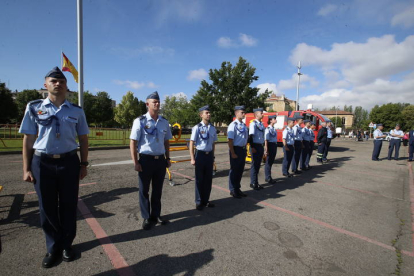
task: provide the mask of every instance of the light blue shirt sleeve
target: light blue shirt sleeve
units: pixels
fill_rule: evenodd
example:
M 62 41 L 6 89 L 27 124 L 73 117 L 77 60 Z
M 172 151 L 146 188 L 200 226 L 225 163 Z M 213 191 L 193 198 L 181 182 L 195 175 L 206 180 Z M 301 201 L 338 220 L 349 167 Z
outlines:
M 38 131 L 38 126 L 33 115 L 32 114 L 29 109 L 29 104 L 27 104 L 25 112 L 19 131 L 19 133 L 29 134 L 36 135 Z
M 166 125 L 166 135 L 165 133 L 164 141 L 172 139 L 173 136 L 172 135 L 171 128 L 169 126 L 169 122 L 166 120 L 164 120 Z
M 191 136 L 190 139 L 192 141 L 197 142 L 198 138 L 198 127 L 197 125 L 193 127 L 192 130 Z
M 139 118 L 136 118 L 133 123 L 132 129 L 131 130 L 130 139 L 133 140 L 140 141 L 141 133 L 141 127 Z
M 82 109 L 79 116 L 77 126 L 77 131 L 78 135 L 85 135 L 89 134 L 89 128 L 87 123 L 85 114 L 83 109 Z
M 230 139 L 234 140 L 235 136 L 235 125 L 234 120 L 228 127 L 227 131 L 227 135 L 228 139 Z
M 287 139 L 287 129 L 284 129 L 282 134 L 282 138 L 285 139 Z
M 249 135 L 255 135 L 255 129 L 256 129 L 255 125 L 255 121 L 251 121 L 253 122 L 250 122 L 249 129 Z

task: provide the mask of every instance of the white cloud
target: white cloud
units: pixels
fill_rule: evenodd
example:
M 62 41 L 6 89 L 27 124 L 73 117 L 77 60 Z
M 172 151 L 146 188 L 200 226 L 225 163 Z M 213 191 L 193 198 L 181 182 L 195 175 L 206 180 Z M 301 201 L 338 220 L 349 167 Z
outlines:
M 326 16 L 335 11 L 338 9 L 337 5 L 329 4 L 326 5 L 321 8 L 320 9 L 317 14 L 321 16 Z
M 267 88 L 269 90 L 267 91 L 272 91 L 272 93 L 277 94 L 277 87 L 275 83 L 265 83 L 257 85 L 258 86 L 256 87 L 260 89 L 258 93 L 261 94 L 265 92 Z
M 109 49 L 109 52 L 113 54 L 118 55 L 124 58 L 130 59 L 131 58 L 136 58 L 142 56 L 166 56 L 170 57 L 174 55 L 175 54 L 175 50 L 171 48 L 166 48 L 158 46 L 144 46 L 146 47 L 135 48 L 117 47 L 113 47 Z
M 414 5 L 410 7 L 393 16 L 391 20 L 391 25 L 394 26 L 401 25 L 405 27 L 406 28 L 413 27 L 414 25 Z
M 296 88 L 298 79 L 297 74 L 293 74 L 291 78 L 292 79 L 282 80 L 279 81 L 277 86 L 280 91 L 292 89 Z M 305 82 L 306 83 L 310 85 L 311 87 L 315 87 L 318 86 L 319 82 L 314 78 L 306 74 L 302 74 L 304 75 L 301 75 L 300 84 L 300 88 L 305 88 L 306 86 Z
M 156 12 L 156 23 L 159 27 L 168 23 L 173 20 L 178 20 L 182 21 L 187 22 L 197 21 L 201 19 L 204 9 L 203 0 L 162 0 L 160 1 L 155 1 L 153 5 L 154 12 Z
M 114 82 L 115 84 L 125 86 L 129 88 L 138 90 L 145 87 L 150 88 L 156 88 L 159 87 L 152 82 L 146 82 L 148 83 L 143 82 L 126 80 L 125 81 L 119 80 L 113 80 L 113 84 Z
M 229 48 L 248 47 L 252 47 L 257 46 L 258 42 L 258 40 L 252 36 L 246 34 L 240 33 L 238 39 L 239 40 L 234 40 L 229 37 L 220 37 L 217 41 L 217 45 L 222 48 Z
M 183 92 L 177 92 L 179 93 L 175 93 L 171 95 L 171 97 L 182 98 L 186 99 L 188 98 L 186 94 Z
M 208 77 L 208 73 L 205 69 L 201 68 L 200 69 L 194 70 L 189 71 L 187 78 L 189 80 L 202 80 L 207 78 Z

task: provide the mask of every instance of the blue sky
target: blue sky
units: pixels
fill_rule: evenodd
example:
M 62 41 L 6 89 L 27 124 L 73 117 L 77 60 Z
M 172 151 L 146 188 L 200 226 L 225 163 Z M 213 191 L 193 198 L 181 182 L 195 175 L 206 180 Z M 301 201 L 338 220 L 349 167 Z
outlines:
M 209 77 L 205 73 L 211 68 L 218 68 L 223 61 L 237 62 L 239 55 L 245 58 L 257 69 L 258 81 L 253 84 L 263 89 L 270 88 L 278 95 L 284 94 L 294 100 L 296 96 L 295 64 L 301 59 L 303 77 L 300 102 L 303 106 L 310 103 L 319 108 L 348 104 L 370 108 L 375 104 L 391 102 L 414 102 L 414 1 L 383 0 L 371 1 L 360 0 L 342 1 L 277 1 L 155 0 L 129 1 L 101 0 L 84 0 L 84 77 L 85 89 L 92 92 L 107 91 L 117 103 L 129 89 L 141 100 L 156 89 L 162 97 L 183 94 L 190 98 L 199 88 L 201 79 Z M 0 20 L 0 81 L 6 82 L 13 91 L 43 87 L 43 77 L 53 66 L 60 65 L 60 53 L 62 49 L 77 68 L 76 0 L 66 1 L 3 0 L 0 5 L 2 16 Z M 71 75 L 67 75 L 69 88 L 77 91 L 77 86 Z

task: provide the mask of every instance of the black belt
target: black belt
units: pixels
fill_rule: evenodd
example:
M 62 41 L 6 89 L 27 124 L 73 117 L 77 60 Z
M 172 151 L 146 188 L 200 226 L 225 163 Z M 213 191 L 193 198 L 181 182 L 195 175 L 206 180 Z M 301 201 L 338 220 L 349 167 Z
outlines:
M 161 159 L 165 157 L 164 155 L 153 155 L 143 154 L 139 154 L 140 158 L 144 157 L 148 157 L 154 159 Z
M 196 150 L 196 153 L 202 153 L 206 155 L 207 155 L 213 152 L 211 151 L 206 151 Z
M 232 146 L 235 148 L 240 148 L 245 150 L 246 148 L 246 146 Z
M 263 146 L 263 144 L 259 143 L 251 143 L 255 146 Z
M 75 155 L 77 152 L 76 148 L 75 150 L 66 153 L 60 154 L 49 154 L 43 153 L 39 151 L 35 150 L 34 154 L 41 157 L 47 157 L 55 159 L 59 159 L 70 156 Z

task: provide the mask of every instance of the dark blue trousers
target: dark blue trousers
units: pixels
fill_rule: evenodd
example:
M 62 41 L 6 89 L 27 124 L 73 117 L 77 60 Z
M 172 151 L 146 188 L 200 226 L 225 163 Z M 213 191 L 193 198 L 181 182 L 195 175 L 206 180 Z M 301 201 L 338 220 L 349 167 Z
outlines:
M 161 201 L 163 185 L 164 180 L 166 172 L 166 160 L 164 156 L 159 156 L 159 158 L 155 160 L 154 156 L 144 155 L 140 155 L 140 159 L 139 161 L 142 167 L 142 171 L 138 173 L 139 179 L 139 195 L 141 215 L 144 219 L 155 218 L 160 216 L 161 212 Z M 152 184 L 151 201 L 149 195 L 149 191 L 151 183 Z
M 292 171 L 295 172 L 298 168 L 300 163 L 300 159 L 302 154 L 302 141 L 298 140 L 295 140 L 294 145 L 294 159 L 292 163 Z
M 230 160 L 229 182 L 229 190 L 232 192 L 236 190 L 240 190 L 241 186 L 241 180 L 245 165 L 245 161 L 247 153 L 245 147 L 240 147 L 234 146 L 234 151 L 237 156 L 234 160 L 231 156 L 231 152 L 229 150 Z
M 310 161 L 310 159 L 313 153 L 314 149 L 314 141 L 310 141 L 309 144 L 309 152 L 306 158 L 305 163 L 305 167 L 309 167 Z
M 388 159 L 389 161 L 392 157 L 392 154 L 395 147 L 395 154 L 394 158 L 396 161 L 399 157 L 399 151 L 401 143 L 401 140 L 399 139 L 391 139 L 389 143 Z
M 323 154 L 323 159 L 324 161 L 328 159 L 327 158 L 328 155 L 331 142 L 331 138 L 327 138 L 327 142 L 326 142 Z
M 250 170 L 250 183 L 253 184 L 259 184 L 258 181 L 258 175 L 260 170 L 260 166 L 263 158 L 264 153 L 264 149 L 263 145 L 257 144 L 255 144 L 256 153 L 253 153 L 252 151 L 252 147 L 251 150 L 252 162 Z
M 277 152 L 277 143 L 269 142 L 268 143 L 268 150 L 267 148 L 268 154 L 266 158 L 265 169 L 265 180 L 269 180 L 272 179 L 271 175 L 271 171 L 273 163 L 274 163 Z
M 285 145 L 284 147 L 283 145 L 284 157 L 282 167 L 282 173 L 284 174 L 288 174 L 288 171 L 290 167 L 293 158 L 294 152 L 294 146 L 292 145 L 287 145 L 287 146 L 289 150 L 290 151 L 286 151 Z
M 324 142 L 320 142 L 322 143 L 319 143 L 318 147 L 317 158 L 317 162 L 322 162 L 322 160 L 325 148 L 326 143 Z
M 306 162 L 307 159 L 310 153 L 310 142 L 305 140 L 303 140 L 303 142 L 304 148 L 302 149 L 301 160 L 300 158 L 301 170 L 302 170 L 307 167 Z
M 197 151 L 195 155 L 195 202 L 197 205 L 202 204 L 206 204 L 209 202 L 212 186 L 213 162 L 214 163 L 213 153 L 211 152 Z
M 72 155 L 59 159 L 55 159 L 45 156 L 41 156 L 34 155 L 32 160 L 31 169 L 35 180 L 34 187 L 38 196 L 41 225 L 46 237 L 46 245 L 48 253 L 56 253 L 60 250 L 71 246 L 76 235 L 77 207 L 79 186 L 80 161 L 76 153 Z
M 377 160 L 379 157 L 381 150 L 383 141 L 381 140 L 374 140 L 374 147 L 372 156 L 372 160 Z
M 413 160 L 414 147 L 414 143 L 412 144 L 409 143 L 408 145 L 409 149 L 409 160 Z

